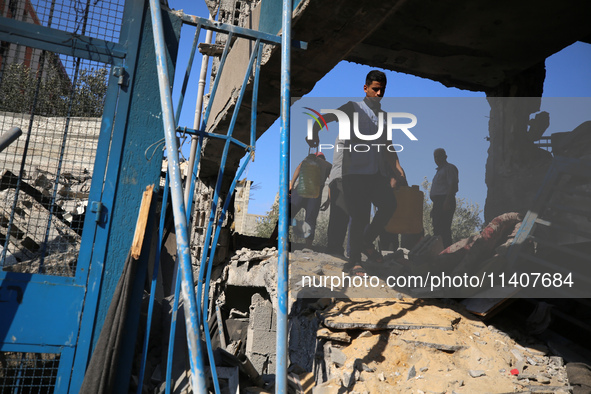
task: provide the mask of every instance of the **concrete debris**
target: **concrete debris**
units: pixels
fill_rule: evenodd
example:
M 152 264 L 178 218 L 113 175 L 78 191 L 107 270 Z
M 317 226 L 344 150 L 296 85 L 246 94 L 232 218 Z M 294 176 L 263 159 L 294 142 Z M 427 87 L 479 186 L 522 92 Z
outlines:
M 554 367 L 560 362 L 529 346 L 521 346 L 505 333 L 493 327 L 489 329 L 459 305 L 451 302 L 416 300 L 405 298 L 404 302 L 356 299 L 344 301 L 336 299 L 332 306 L 320 312 L 323 325 L 331 321 L 327 316 L 353 320 L 357 323 L 344 330 L 353 338 L 350 344 L 339 344 L 339 355 L 344 354 L 349 358 L 341 368 L 342 356 L 338 364 L 333 362 L 334 347 L 325 345 L 322 349 L 324 353 L 323 358 L 317 358 L 315 370 L 322 364 L 330 372 L 324 375 L 316 374 L 316 385 L 325 387 L 340 382 L 349 392 L 390 392 L 397 393 L 416 392 L 435 393 L 468 392 L 472 393 L 489 392 L 501 393 L 542 390 L 535 385 L 568 390 L 568 380 L 564 368 Z M 415 321 L 422 319 L 426 310 L 430 316 L 444 316 L 448 324 L 406 326 L 402 329 L 391 329 L 385 324 L 381 324 L 380 330 L 364 331 L 362 336 L 358 331 L 364 318 L 367 324 L 376 325 L 376 319 L 391 322 L 398 320 Z M 521 377 L 512 375 L 509 370 L 519 364 Z M 360 362 L 357 368 L 352 368 L 356 362 Z M 359 367 L 367 364 L 367 368 Z
M 350 343 L 351 342 L 351 338 L 347 333 L 342 331 L 338 332 L 333 331 L 328 329 L 329 328 L 323 328 L 317 331 L 317 337 L 334 341 Z
M 468 373 L 472 378 L 483 377 L 481 376 L 486 376 L 486 375 L 485 371 L 479 370 L 469 370 Z
M 409 380 L 415 377 L 416 377 L 416 373 L 415 366 L 413 365 L 408 372 L 406 380 Z
M 426 303 L 419 308 L 414 302 L 394 302 L 389 300 L 373 302 L 365 301 L 369 308 L 349 302 L 339 301 L 327 312 L 323 313 L 323 324 L 327 327 L 335 329 L 360 329 L 373 331 L 397 329 L 402 330 L 409 330 L 425 328 L 430 328 L 449 331 L 452 327 L 453 318 L 450 314 L 443 313 L 436 307 Z
M 231 257 L 231 261 L 237 260 L 239 262 L 254 262 L 263 260 L 267 259 L 271 257 L 277 256 L 277 249 L 274 247 L 270 248 L 266 248 L 261 251 L 252 250 L 246 249 L 248 248 L 243 248 L 235 252 L 235 254 Z
M 521 391 L 538 392 L 552 388 L 557 392 L 570 390 L 564 365 L 560 357 L 551 358 L 547 347 L 522 341 L 518 343 L 508 334 L 494 326 L 485 324 L 459 304 L 449 299 L 415 299 L 394 290 L 388 298 L 336 297 L 326 296 L 310 297 L 310 292 L 304 297 L 297 296 L 305 288 L 297 283 L 293 286 L 289 306 L 289 358 L 292 389 L 307 393 L 330 393 L 347 392 L 368 393 L 381 392 L 404 393 L 408 392 L 441 393 L 517 392 Z M 272 392 L 272 375 L 275 370 L 275 306 L 271 303 L 275 297 L 277 249 L 269 248 L 256 251 L 241 247 L 227 262 L 217 283 L 221 309 L 226 309 L 224 321 L 228 330 L 228 349 L 238 356 L 247 358 L 255 371 L 264 377 L 271 377 L 267 384 L 259 387 L 256 392 Z M 293 252 L 290 257 L 291 278 L 310 272 L 327 275 L 342 271 L 343 259 L 308 250 Z M 227 292 L 233 287 L 238 287 L 251 294 L 248 308 L 232 305 Z
M 339 367 L 340 367 L 344 366 L 347 360 L 347 356 L 339 349 L 335 347 L 329 346 L 327 348 L 329 356 L 332 362 L 333 363 Z
M 246 355 L 251 361 L 256 370 L 261 374 L 272 373 L 275 369 L 275 359 L 276 349 L 275 345 L 276 339 L 276 324 L 275 320 L 276 316 L 270 301 L 266 300 L 258 294 L 254 294 L 252 298 L 246 345 Z
M 6 169 L 0 178 L 0 237 L 7 238 L 6 229 L 11 222 L 9 242 L 4 270 L 8 271 L 28 273 L 38 273 L 42 269 L 44 273 L 68 276 L 74 275 L 80 241 L 83 218 L 87 201 L 90 179 L 88 172 L 82 172 L 76 176 L 70 173 L 61 173 L 59 180 L 46 171 L 38 169 L 29 177 L 25 175 L 18 184 L 18 177 Z M 57 192 L 53 200 L 53 193 L 56 182 L 61 185 L 58 190 L 67 190 L 63 193 Z M 16 199 L 16 187 L 19 183 L 19 193 Z M 14 211 L 14 215 L 9 214 Z
M 421 261 L 427 259 L 433 258 L 441 253 L 444 249 L 442 240 L 441 236 L 426 236 L 416 245 L 413 248 L 408 254 L 408 259 L 412 260 Z

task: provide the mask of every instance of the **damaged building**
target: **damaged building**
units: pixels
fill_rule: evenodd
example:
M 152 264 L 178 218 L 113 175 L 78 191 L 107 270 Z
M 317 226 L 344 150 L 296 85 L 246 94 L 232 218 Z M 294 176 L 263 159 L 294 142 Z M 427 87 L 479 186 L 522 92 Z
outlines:
M 205 1 L 211 15 L 190 15 L 172 1 L 123 0 L 71 6 L 68 2 L 18 0 L 0 4 L 0 119 L 3 133 L 17 126 L 23 133 L 0 152 L 4 165 L 0 174 L 0 267 L 0 387 L 2 392 L 167 392 L 377 392 L 458 393 L 514 392 L 551 393 L 583 392 L 589 375 L 589 315 L 587 273 L 590 239 L 590 122 L 546 137 L 548 114 L 541 109 L 546 58 L 575 42 L 590 43 L 589 5 L 578 2 L 425 2 L 392 0 L 378 2 L 294 0 L 290 35 L 282 30 L 280 1 Z M 325 281 L 343 277 L 343 259 L 295 245 L 290 252 L 278 240 L 252 237 L 252 218 L 247 217 L 251 183 L 242 178 L 246 159 L 255 157 L 256 141 L 281 116 L 282 72 L 289 72 L 292 97 L 302 97 L 341 60 L 432 79 L 449 87 L 484 92 L 490 109 L 488 125 L 487 194 L 483 230 L 444 249 L 439 238 L 427 236 L 415 244 L 385 255 L 386 265 L 367 263 L 376 286 L 346 286 Z M 177 64 L 183 26 L 216 32 L 215 41 L 194 44 L 193 51 L 212 58 L 200 126 L 179 125 L 168 97 L 174 80 L 183 82 L 185 64 Z M 517 266 L 525 273 L 542 267 L 576 273 L 574 287 L 563 294 L 529 291 L 522 276 L 517 277 L 522 293 L 490 284 L 464 293 L 445 293 L 428 286 L 389 285 L 386 277 L 417 277 L 432 274 L 499 279 Z M 281 37 L 287 35 L 292 39 L 290 68 L 281 62 Z M 289 252 L 289 292 L 284 293 L 281 268 Z M 191 140 L 196 158 L 177 144 L 181 136 Z M 565 273 L 559 284 L 571 284 Z

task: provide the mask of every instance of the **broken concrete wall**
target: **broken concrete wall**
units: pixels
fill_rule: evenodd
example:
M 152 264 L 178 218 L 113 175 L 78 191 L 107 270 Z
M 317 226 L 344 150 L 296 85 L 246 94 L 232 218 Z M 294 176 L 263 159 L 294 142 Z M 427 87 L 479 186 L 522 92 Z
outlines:
M 252 182 L 244 179 L 238 182 L 234 196 L 235 199 L 234 204 L 234 222 L 232 226 L 232 231 L 242 234 L 250 234 L 248 227 L 249 223 L 247 219 L 249 202 L 250 198 L 250 193 Z
M 63 152 L 62 161 L 67 164 L 68 171 L 73 171 L 74 175 L 87 174 L 92 170 L 92 162 L 81 161 L 89 156 L 94 156 L 100 131 L 101 118 L 78 118 L 50 117 L 35 115 L 33 122 L 27 153 L 26 163 L 28 168 L 46 170 L 50 168 L 55 168 L 62 152 L 61 151 L 62 140 L 67 126 L 67 144 Z M 8 170 L 18 175 L 20 169 L 22 156 L 24 152 L 24 144 L 30 124 L 30 115 L 5 112 L 0 112 L 0 123 L 23 129 L 23 135 L 7 149 L 0 153 L 0 160 L 3 164 L 3 169 Z M 33 174 L 22 174 L 29 177 Z
M 197 178 L 195 186 L 193 207 L 192 214 L 191 240 L 190 244 L 192 260 L 195 266 L 199 266 L 206 242 L 207 229 L 210 222 L 213 222 L 212 231 L 212 238 L 220 218 L 224 200 L 226 197 L 225 193 L 221 193 L 217 200 L 215 213 L 212 219 L 211 214 L 215 188 L 215 179 L 205 179 Z M 233 206 L 230 206 L 222 224 L 222 228 L 216 249 L 216 255 L 214 261 L 217 263 L 225 260 L 228 254 L 229 249 L 230 227 L 233 224 L 234 210 Z M 209 248 L 211 240 L 207 244 Z
M 276 364 L 276 314 L 270 301 L 265 299 L 259 294 L 255 294 L 252 298 L 247 336 L 246 349 L 246 355 L 250 360 L 257 371 L 261 374 L 274 373 Z
M 546 115 L 538 114 L 538 121 L 530 121 L 530 115 L 539 113 L 545 73 L 544 64 L 539 64 L 505 82 L 493 91 L 487 92 L 488 101 L 491 107 L 489 126 L 490 146 L 488 152 L 485 180 L 488 188 L 484 214 L 486 223 L 495 217 L 506 212 L 518 212 L 524 214 L 531 206 L 534 198 L 551 163 L 552 155 L 548 152 L 535 146 L 534 142 L 543 132 L 547 126 L 543 120 Z
M 218 131 L 218 125 L 229 116 L 231 116 L 230 109 L 234 107 L 238 99 L 244 77 L 245 69 L 255 48 L 253 41 L 238 38 L 233 44 L 221 75 L 216 95 L 212 104 L 211 115 L 208 121 L 207 127 L 207 131 L 227 132 L 222 128 Z M 254 29 L 258 27 L 260 12 L 259 8 L 255 8 L 249 18 L 248 25 L 242 26 L 247 28 Z M 212 65 L 211 81 L 210 86 L 213 86 L 213 81 L 217 76 L 219 64 L 219 58 L 214 58 Z M 217 38 L 223 40 L 220 45 L 225 44 L 225 36 L 218 33 Z M 251 91 L 249 91 L 247 96 L 243 99 L 245 103 L 250 103 L 250 97 Z M 207 144 L 204 144 L 204 153 L 209 152 L 206 148 Z M 206 155 L 202 157 L 206 160 L 210 158 Z M 215 143 L 218 141 L 212 141 L 207 143 Z M 246 139 L 244 143 L 250 143 Z M 247 112 L 245 108 L 241 110 Z

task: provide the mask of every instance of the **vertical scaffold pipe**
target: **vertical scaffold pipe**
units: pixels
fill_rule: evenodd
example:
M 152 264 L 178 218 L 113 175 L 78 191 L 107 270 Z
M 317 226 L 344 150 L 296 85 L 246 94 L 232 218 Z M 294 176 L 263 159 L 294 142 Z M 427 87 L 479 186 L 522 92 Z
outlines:
M 160 95 L 168 161 L 168 172 L 170 176 L 171 197 L 177 242 L 177 252 L 182 272 L 182 292 L 185 312 L 187 337 L 191 369 L 191 381 L 194 391 L 198 393 L 208 393 L 207 388 L 203 358 L 203 353 L 199 339 L 199 327 L 197 321 L 197 313 L 196 300 L 191 267 L 188 231 L 183 199 L 182 182 L 179 164 L 178 149 L 175 132 L 176 128 L 174 117 L 168 70 L 166 51 L 161 13 L 160 0 L 150 0 L 150 10 L 154 39 Z
M 289 203 L 288 198 L 290 169 L 289 171 L 290 131 L 290 104 L 291 100 L 290 93 L 291 31 L 292 0 L 283 0 L 282 29 L 281 88 L 281 122 L 280 145 L 280 161 L 278 243 L 278 272 L 277 301 L 278 309 L 277 313 L 276 344 L 276 393 L 287 394 L 287 327 L 288 291 L 288 237 Z
M 194 184 L 197 173 L 199 162 L 196 158 L 197 156 L 197 150 L 201 147 L 198 136 L 193 136 L 191 139 L 191 143 L 188 168 L 192 171 L 191 175 L 187 177 L 185 185 L 185 194 L 184 196 L 188 211 L 191 212 L 190 199 L 194 190 Z M 193 128 L 198 129 L 201 123 L 201 117 L 203 109 L 203 100 L 207 74 L 209 61 L 209 56 L 203 53 L 198 86 L 197 99 L 195 109 Z M 213 32 L 210 28 L 206 31 L 205 44 L 209 44 L 212 42 Z M 211 14 L 209 20 L 214 21 L 215 15 Z

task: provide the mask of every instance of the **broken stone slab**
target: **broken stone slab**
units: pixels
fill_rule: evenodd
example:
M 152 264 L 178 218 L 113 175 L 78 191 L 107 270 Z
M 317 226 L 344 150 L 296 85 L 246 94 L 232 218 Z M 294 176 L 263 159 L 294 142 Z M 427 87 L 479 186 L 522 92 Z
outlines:
M 21 180 L 19 188 L 20 192 L 19 197 L 23 194 L 35 200 L 44 207 L 48 207 L 51 206 L 51 194 L 47 192 L 45 194 L 45 188 L 41 191 L 22 180 Z M 0 191 L 12 190 L 14 192 L 18 182 L 18 177 L 9 170 L 4 170 L 0 178 Z M 65 212 L 58 205 L 54 205 L 54 213 L 60 220 Z M 10 204 L 13 202 L 10 199 Z
M 546 384 L 551 382 L 550 378 L 546 376 L 539 374 L 532 374 L 522 373 L 518 375 L 517 374 L 517 379 L 520 380 L 531 380 L 536 381 L 540 383 L 544 383 Z
M 277 255 L 277 251 L 276 248 L 264 248 L 262 251 L 258 250 L 253 250 L 243 247 L 243 248 L 235 252 L 235 254 L 231 257 L 231 261 L 246 262 L 254 261 L 259 261 L 264 260 Z
M 347 360 L 347 357 L 340 349 L 330 346 L 327 348 L 330 360 L 330 361 L 339 367 L 340 367 L 344 366 Z
M 241 264 L 236 260 L 232 260 L 229 264 L 224 267 L 222 277 L 226 278 L 225 286 L 258 287 L 264 287 L 267 291 L 275 309 L 277 308 L 276 301 L 276 289 L 277 259 L 274 257 L 252 264 Z
M 78 250 L 73 250 L 67 252 L 50 255 L 44 259 L 43 265 L 41 265 L 41 259 L 38 257 L 31 260 L 21 262 L 10 266 L 6 265 L 3 269 L 6 271 L 24 273 L 41 273 L 49 275 L 57 275 L 67 277 L 71 277 L 75 276 L 75 272 L 78 255 Z
M 337 392 L 341 389 L 341 387 L 336 385 L 334 382 L 327 382 L 320 385 L 317 385 L 312 388 L 312 394 L 333 394 Z
M 18 263 L 18 261 L 14 255 L 9 251 L 7 250 L 5 253 L 5 258 L 3 264 L 3 268 L 5 269 Z M 0 253 L 1 255 L 4 250 L 4 246 L 0 244 Z
M 468 373 L 472 378 L 483 377 L 481 376 L 486 376 L 486 375 L 485 371 L 481 370 L 469 370 Z
M 467 348 L 464 346 L 452 346 L 434 343 L 423 342 L 417 341 L 409 341 L 405 340 L 405 342 L 419 346 L 431 348 L 448 352 L 453 352 L 461 350 Z
M 349 388 L 353 382 L 360 380 L 361 376 L 361 372 L 364 368 L 361 359 L 355 358 L 354 360 L 350 360 L 345 364 L 343 369 L 341 372 L 341 380 L 345 388 Z
M 347 343 L 351 343 L 351 338 L 346 332 L 342 331 L 337 332 L 330 330 L 327 328 L 322 328 L 317 331 L 317 336 L 318 338 L 327 339 L 333 341 L 343 342 Z
M 453 323 L 459 318 L 458 314 L 450 310 L 421 302 L 417 300 L 413 302 L 388 301 L 376 301 L 368 299 L 362 299 L 357 301 L 339 301 L 331 308 L 321 314 L 321 319 L 326 327 L 343 330 L 350 329 L 358 329 L 374 331 L 379 330 L 390 330 L 394 329 L 405 330 L 427 328 L 452 331 Z
M 324 320 L 322 323 L 331 328 L 344 330 L 349 329 L 363 329 L 371 331 L 390 330 L 394 329 L 401 330 L 407 330 L 427 328 L 446 330 L 450 330 L 454 329 L 450 326 L 422 325 L 403 322 L 399 324 L 393 323 L 383 323 L 375 324 L 360 322 L 335 322 L 331 320 Z
M 428 330 L 420 330 L 420 334 L 418 336 L 416 331 L 409 331 L 403 332 L 397 337 L 401 340 L 412 345 L 430 348 L 448 352 L 453 352 L 468 348 L 466 346 L 458 343 L 455 336 L 447 335 L 452 333 L 448 331 L 426 329 Z
M 524 389 L 528 390 L 529 393 L 534 394 L 550 394 L 548 393 L 557 394 L 563 394 L 572 393 L 573 387 L 571 386 L 541 386 L 529 385 L 524 387 Z
M 59 219 L 61 218 L 52 211 L 51 215 L 47 208 L 32 197 L 21 191 L 19 194 L 16 208 L 20 213 L 13 216 L 13 226 L 20 229 L 23 233 L 21 240 L 25 236 L 29 237 L 31 241 L 31 247 L 26 248 L 33 252 L 37 250 L 30 250 L 40 248 L 47 241 L 45 253 L 50 254 L 58 252 L 66 252 L 70 245 L 80 245 L 80 236 L 66 224 Z M 15 189 L 7 189 L 0 192 L 0 205 L 9 212 L 13 204 L 15 193 Z M 47 229 L 47 223 L 51 222 L 51 226 Z M 35 223 L 35 226 L 31 226 L 30 223 Z
M 341 379 L 343 387 L 348 388 L 356 381 L 357 381 L 357 377 L 356 375 L 358 371 L 354 370 L 350 371 L 346 370 L 342 371 L 341 372 Z
M 409 369 L 406 380 L 409 380 L 415 377 L 416 375 L 416 370 L 414 365 Z
M 511 349 L 511 353 L 513 357 L 513 359 L 512 366 L 517 369 L 520 373 L 524 371 L 523 370 L 525 366 L 526 360 L 524 355 L 517 349 Z

